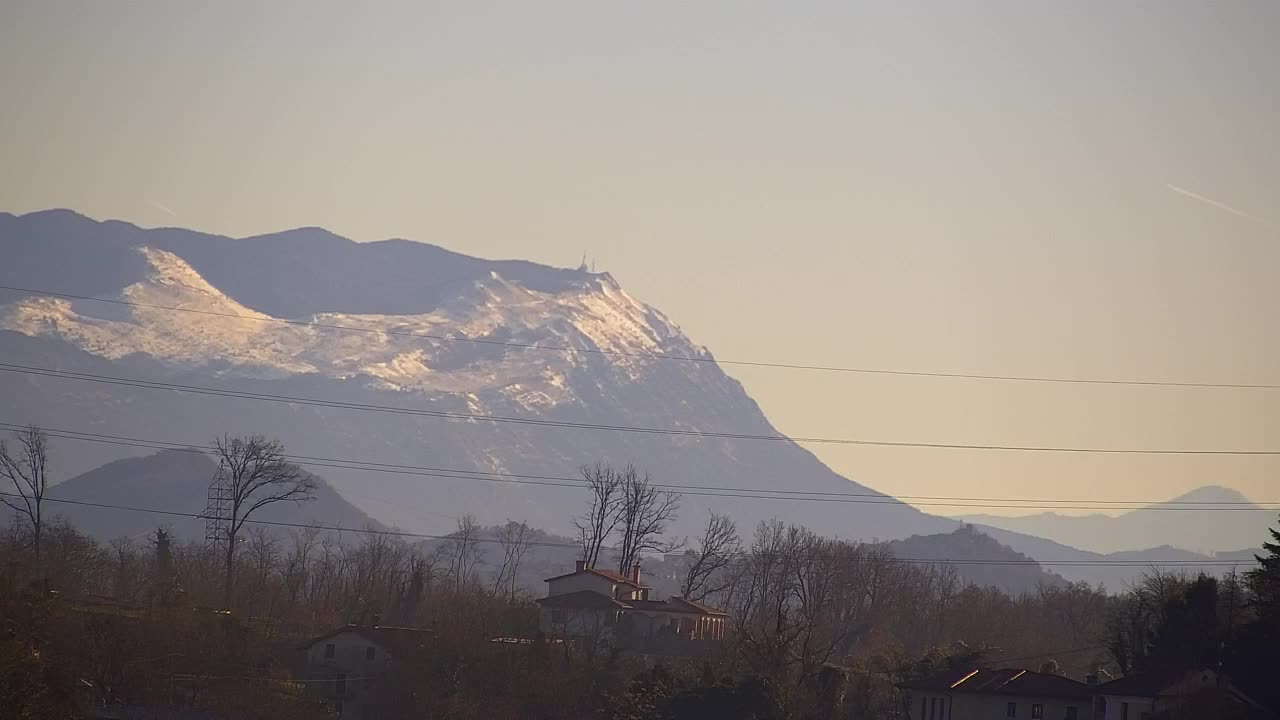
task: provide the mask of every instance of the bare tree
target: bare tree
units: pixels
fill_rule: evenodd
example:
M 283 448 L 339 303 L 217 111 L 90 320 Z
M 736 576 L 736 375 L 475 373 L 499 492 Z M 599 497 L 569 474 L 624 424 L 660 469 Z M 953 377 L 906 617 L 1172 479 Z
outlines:
M 219 461 L 219 480 L 224 484 L 230 503 L 230 513 L 225 533 L 225 567 L 224 600 L 226 607 L 230 609 L 234 593 L 235 559 L 238 537 L 245 524 L 256 511 L 267 505 L 282 502 L 299 502 L 313 499 L 316 483 L 313 477 L 285 459 L 283 444 L 258 434 L 243 438 L 226 435 L 215 440 L 215 452 Z
M 298 603 L 307 585 L 311 580 L 312 556 L 317 546 L 320 532 L 316 527 L 307 527 L 291 531 L 291 547 L 284 561 L 283 578 L 287 598 L 291 608 Z
M 19 448 L 13 449 L 0 439 L 0 475 L 9 480 L 18 493 L 15 497 L 11 492 L 0 496 L 0 501 L 26 518 L 32 526 L 33 550 L 37 568 L 41 568 L 41 545 L 43 526 L 42 505 L 48 482 L 47 478 L 48 442 L 45 432 L 33 424 L 15 434 Z
M 507 598 L 514 601 L 517 590 L 517 578 L 519 567 L 530 546 L 532 530 L 526 523 L 509 521 L 497 531 L 497 539 L 503 549 L 503 562 L 495 580 L 494 589 L 495 596 L 505 587 Z
M 727 515 L 712 513 L 705 528 L 703 537 L 697 550 L 687 551 L 690 563 L 680 587 L 680 596 L 699 603 L 710 595 L 722 592 L 732 584 L 732 579 L 726 571 L 740 551 L 740 541 L 735 522 Z
M 466 515 L 456 521 L 456 531 L 450 534 L 448 547 L 449 567 L 449 576 L 454 582 L 456 590 L 460 591 L 469 584 L 472 579 L 475 567 L 482 560 L 483 552 L 479 545 L 481 538 L 481 529 L 473 515 Z
M 678 542 L 663 540 L 667 525 L 676 519 L 679 508 L 679 494 L 657 488 L 650 480 L 647 474 L 642 475 L 632 466 L 627 466 L 621 474 L 621 493 L 622 501 L 618 511 L 617 528 L 621 535 L 618 547 L 619 573 L 625 575 L 644 552 L 671 552 L 679 546 Z
M 579 533 L 584 559 L 588 568 L 594 568 L 606 543 L 618 524 L 623 503 L 623 476 L 611 467 L 600 462 L 593 466 L 582 466 L 580 472 L 591 494 L 590 502 L 587 513 L 574 521 Z

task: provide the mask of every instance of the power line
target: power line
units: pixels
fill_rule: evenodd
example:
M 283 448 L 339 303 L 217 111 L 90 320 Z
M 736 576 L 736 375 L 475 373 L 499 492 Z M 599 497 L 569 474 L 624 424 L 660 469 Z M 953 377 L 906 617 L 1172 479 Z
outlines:
M 564 476 L 527 475 L 386 463 L 375 463 L 347 459 L 285 454 L 285 459 L 307 467 L 319 467 L 462 480 L 474 480 L 512 484 L 586 489 L 584 479 Z M 1026 503 L 1046 501 L 997 498 L 992 499 L 937 496 L 934 500 L 952 500 L 965 502 L 912 502 L 911 505 L 983 509 L 992 508 L 1058 510 L 1069 509 L 1098 511 L 1103 510 L 1244 511 L 1265 512 L 1273 509 L 1251 503 L 1172 501 L 1167 505 L 1154 501 L 1141 505 L 1123 506 L 1117 501 L 1102 505 L 1035 505 Z M 790 493 L 790 495 L 756 494 L 770 492 L 757 488 L 653 483 L 655 487 L 676 491 L 683 495 L 771 500 L 789 500 L 819 502 L 838 502 L 903 506 L 902 499 L 912 497 L 865 493 L 843 493 L 776 490 L 772 493 Z M 52 437 L 149 449 L 207 454 L 214 448 L 196 443 L 180 443 L 50 428 L 41 429 Z M 0 421 L 0 428 L 20 430 L 27 426 Z M 1003 504 L 981 504 L 985 499 Z M 1050 501 L 1059 503 L 1072 501 Z
M 1157 561 L 1135 560 L 979 560 L 886 557 L 875 559 L 893 563 L 962 566 L 970 565 L 991 566 L 1046 566 L 1099 567 L 1209 567 L 1226 566 L 1237 567 L 1244 563 L 1234 560 L 1173 560 Z M 343 532 L 417 539 L 452 540 L 457 538 L 447 535 L 437 535 L 394 530 L 382 530 L 371 528 L 359 529 L 325 525 L 263 520 L 249 518 L 244 523 L 270 526 Z M 192 519 L 205 519 L 202 514 L 115 504 L 45 497 L 43 502 L 136 512 Z M 541 541 L 528 541 L 529 546 L 582 550 L 579 544 Z M 745 552 L 743 559 L 766 558 L 774 555 Z M 830 556 L 834 560 L 862 561 L 870 558 Z M 475 542 L 502 543 L 501 539 L 478 537 Z M 18 493 L 0 492 L 1 497 L 20 497 Z
M 994 658 L 989 662 L 1001 664 L 1036 659 L 1043 657 L 1049 657 L 1074 654 L 1094 650 L 1105 650 L 1108 648 L 1104 645 L 1091 645 L 1076 648 L 1061 650 L 1055 650 L 1033 655 L 1027 655 L 1009 658 Z
M 446 342 L 454 342 L 573 354 L 610 356 L 710 364 L 857 374 L 1022 382 L 1127 386 L 1280 390 L 1280 384 L 1225 383 L 1076 378 L 899 370 L 810 364 L 718 359 L 712 357 L 688 356 L 657 353 L 645 353 L 503 341 L 394 330 L 385 327 L 375 328 L 270 317 L 244 316 L 232 313 L 121 300 L 5 285 L 0 285 L 0 289 L 21 293 L 150 309 L 330 330 L 408 337 Z
M 1280 450 L 1220 450 L 1101 448 L 880 441 L 846 438 L 806 437 L 705 431 L 565 421 L 420 409 L 224 389 L 193 385 L 141 380 L 89 373 L 54 370 L 29 366 L 0 363 L 0 371 L 133 387 L 291 404 L 454 420 L 517 424 L 534 426 L 715 439 L 778 441 L 791 443 L 865 446 L 1088 454 L 1189 455 L 1224 456 L 1280 456 Z

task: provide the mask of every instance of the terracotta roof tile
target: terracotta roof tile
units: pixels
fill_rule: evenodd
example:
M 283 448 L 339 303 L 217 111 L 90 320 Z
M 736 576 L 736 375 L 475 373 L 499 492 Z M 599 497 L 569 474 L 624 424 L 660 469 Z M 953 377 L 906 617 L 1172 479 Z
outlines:
M 1091 697 L 1094 688 L 1065 677 L 1016 669 L 970 669 L 951 671 L 914 681 L 903 683 L 902 688 L 931 691 L 944 691 L 960 693 L 1009 695 L 1016 696 L 1033 696 L 1074 699 L 1087 699 Z

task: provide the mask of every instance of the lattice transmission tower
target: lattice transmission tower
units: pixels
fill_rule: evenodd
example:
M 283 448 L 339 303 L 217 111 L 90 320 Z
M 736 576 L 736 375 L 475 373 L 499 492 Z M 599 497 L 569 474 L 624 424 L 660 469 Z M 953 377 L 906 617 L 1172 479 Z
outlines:
M 203 516 L 205 520 L 205 539 L 207 547 L 217 547 L 228 542 L 232 523 L 232 494 L 224 470 L 224 466 L 221 462 L 208 487 L 207 502 Z

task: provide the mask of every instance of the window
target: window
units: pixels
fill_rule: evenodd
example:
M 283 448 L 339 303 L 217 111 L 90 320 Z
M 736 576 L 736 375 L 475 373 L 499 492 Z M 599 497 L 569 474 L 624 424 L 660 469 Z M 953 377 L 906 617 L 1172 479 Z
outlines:
M 331 643 L 325 645 L 324 656 L 326 659 L 330 659 L 334 658 L 335 654 L 335 645 Z
M 1067 707 L 1066 710 L 1065 720 L 1078 720 L 1078 709 L 1075 707 Z
M 1122 702 L 1120 706 L 1120 720 L 1129 720 L 1129 704 L 1126 702 Z
M 374 646 L 369 646 L 366 650 L 366 660 L 371 661 L 375 659 L 376 655 L 376 650 Z
M 334 687 L 335 694 L 339 696 L 345 695 L 346 687 L 346 674 L 338 674 L 335 680 Z
M 921 701 L 920 720 L 924 720 L 927 716 L 927 698 L 922 697 Z
M 930 698 L 930 702 L 929 717 L 930 720 L 935 720 L 936 716 L 936 704 L 937 698 Z
M 1032 704 L 1031 709 L 1031 718 L 1034 720 L 1043 720 L 1043 704 Z
M 1006 718 L 1013 718 L 1017 717 L 1017 706 L 1016 702 L 1008 702 L 1006 708 Z

